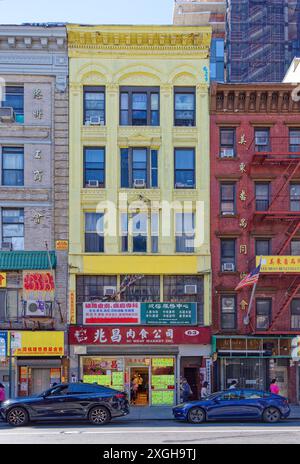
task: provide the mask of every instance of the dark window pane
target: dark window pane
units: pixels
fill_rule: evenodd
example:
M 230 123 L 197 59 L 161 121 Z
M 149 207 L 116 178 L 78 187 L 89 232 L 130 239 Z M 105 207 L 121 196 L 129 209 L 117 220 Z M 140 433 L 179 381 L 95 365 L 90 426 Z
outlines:
M 95 87 L 91 88 L 85 87 L 84 90 L 84 124 L 94 124 L 105 125 L 105 91 L 103 87 L 98 87 L 100 88 Z
M 291 184 L 290 189 L 290 207 L 291 211 L 296 212 L 300 212 L 300 184 Z
M 129 166 L 128 149 L 121 149 L 121 187 L 124 188 L 128 188 L 129 186 Z
M 98 187 L 105 187 L 105 150 L 102 148 L 85 148 L 85 170 L 84 174 L 85 180 L 85 186 L 96 186 L 98 181 Z
M 270 254 L 270 246 L 271 242 L 268 238 L 267 240 L 263 239 L 257 239 L 255 243 L 256 247 L 256 256 L 269 256 Z
M 263 299 L 261 300 L 256 300 L 256 325 L 258 330 L 268 330 L 270 326 L 271 318 L 271 300 Z
M 156 150 L 151 150 L 151 183 L 152 188 L 157 188 L 158 186 L 158 151 Z
M 300 240 L 292 240 L 291 243 L 291 255 L 294 256 L 300 256 Z
M 195 188 L 195 153 L 194 149 L 175 149 L 175 188 Z
M 234 296 L 223 296 L 225 297 L 221 297 L 221 323 L 222 329 L 228 330 L 237 328 L 236 327 L 237 312 L 236 307 L 236 297 Z
M 186 89 L 186 91 L 182 91 L 175 88 L 175 126 L 195 126 L 195 89 Z
M 124 287 L 124 292 L 121 293 L 121 301 L 136 302 L 160 302 L 160 276 L 144 276 L 143 278 L 136 280 L 133 284 L 126 287 L 127 284 L 133 276 L 121 276 L 121 288 Z
M 269 209 L 270 199 L 270 186 L 269 184 L 265 184 L 257 183 L 255 187 L 256 189 L 256 210 L 259 211 L 266 211 Z

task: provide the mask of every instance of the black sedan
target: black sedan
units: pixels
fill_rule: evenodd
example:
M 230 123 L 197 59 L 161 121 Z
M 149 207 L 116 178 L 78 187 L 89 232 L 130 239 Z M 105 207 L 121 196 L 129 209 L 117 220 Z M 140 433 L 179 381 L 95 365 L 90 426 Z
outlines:
M 17 427 L 25 426 L 30 422 L 69 420 L 87 420 L 94 425 L 103 425 L 108 423 L 112 418 L 129 415 L 129 406 L 126 393 L 117 391 L 112 389 L 96 385 L 76 383 L 58 385 L 37 396 L 24 398 L 13 399 L 3 402 L 0 409 L 1 416 L 6 422 L 12 426 Z

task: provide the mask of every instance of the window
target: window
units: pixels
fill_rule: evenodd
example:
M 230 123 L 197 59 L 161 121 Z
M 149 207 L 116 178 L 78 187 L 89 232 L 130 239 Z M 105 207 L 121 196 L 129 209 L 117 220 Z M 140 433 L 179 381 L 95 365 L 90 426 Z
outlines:
M 197 303 L 198 325 L 204 325 L 204 280 L 203 276 L 199 275 L 180 275 L 174 276 L 164 276 L 164 294 L 163 298 L 165 302 L 190 303 Z M 188 294 L 186 286 L 194 286 L 196 290 L 196 294 Z
M 290 210 L 293 212 L 300 212 L 300 184 L 291 184 L 290 187 Z
M 293 299 L 291 305 L 291 329 L 294 330 L 299 330 L 300 328 L 300 299 Z
M 221 215 L 223 216 L 234 215 L 236 212 L 236 206 L 235 202 L 236 192 L 236 184 L 222 183 L 221 186 Z
M 257 183 L 255 184 L 256 198 L 256 211 L 266 211 L 269 209 L 270 201 L 270 184 Z
M 232 158 L 236 156 L 236 147 L 235 149 L 236 141 L 236 130 L 233 128 L 221 128 L 220 131 L 220 157 L 223 158 Z
M 268 330 L 270 327 L 271 322 L 272 306 L 272 300 L 268 299 L 257 299 L 256 302 L 256 324 L 257 330 Z
M 121 87 L 120 98 L 120 125 L 141 126 L 159 126 L 160 122 L 159 108 L 160 102 L 160 92 L 158 87 L 149 88 L 145 87 Z
M 191 188 L 189 189 L 195 188 L 195 149 L 175 148 L 175 188 L 178 189 L 182 188 L 186 189 Z
M 249 391 L 243 391 L 242 394 L 242 399 L 248 400 L 255 399 L 262 399 L 266 397 L 264 393 L 264 392 L 257 391 L 253 390 L 254 391 L 247 390 Z
M 269 152 L 270 150 L 270 130 L 268 129 L 255 129 L 255 148 L 256 152 Z
M 233 390 L 229 392 L 227 392 L 221 395 L 218 399 L 221 401 L 234 401 L 241 400 L 241 392 L 237 390 Z
M 10 289 L 6 290 L 0 290 L 0 322 L 11 321 L 17 321 L 19 318 L 19 311 L 20 307 L 19 302 L 19 293 L 17 289 Z
M 5 99 L 0 106 L 5 107 L 9 107 L 13 108 L 16 123 L 24 124 L 24 87 L 11 86 L 7 86 L 5 90 Z
M 131 216 L 131 223 L 129 228 L 128 222 L 128 213 L 121 213 L 120 218 L 121 252 L 126 253 L 130 252 L 137 253 L 158 253 L 159 243 L 159 212 L 151 212 L 150 219 L 148 213 L 138 212 L 134 212 Z M 130 228 L 131 234 L 129 238 L 129 230 Z M 151 240 L 147 239 L 151 236 Z
M 104 213 L 97 214 L 99 213 L 85 213 L 85 253 L 104 253 Z
M 300 129 L 290 129 L 289 132 L 289 150 L 291 153 L 295 153 L 300 152 Z
M 234 239 L 221 239 L 221 271 L 224 272 L 235 272 L 236 268 L 236 240 Z
M 176 231 L 176 252 L 181 253 L 194 253 L 195 251 L 194 241 L 195 237 L 195 213 L 176 213 L 175 216 L 176 228 L 175 233 Z
M 174 93 L 175 105 L 175 126 L 196 126 L 195 116 L 196 102 L 195 91 L 195 87 L 175 87 Z
M 292 240 L 291 243 L 291 255 L 294 256 L 300 256 L 300 240 Z
M 125 149 L 121 149 L 121 188 L 158 188 L 158 150 L 151 150 L 147 148 L 127 148 Z
M 105 149 L 103 148 L 90 147 L 84 149 L 84 187 L 92 187 L 99 188 L 97 187 L 105 188 Z
M 107 297 L 105 297 L 105 287 L 113 287 L 117 288 L 117 277 L 112 275 L 113 276 L 107 276 L 99 275 L 93 276 L 86 275 L 82 276 L 78 276 L 76 280 L 76 293 L 77 315 L 77 320 L 78 324 L 83 324 L 83 303 L 87 302 L 100 301 L 107 301 Z
M 236 296 L 231 295 L 221 296 L 221 325 L 222 329 L 227 330 L 233 330 L 237 328 L 237 311 Z
M 12 250 L 19 251 L 24 250 L 24 209 L 6 209 L 2 208 L 2 242 L 7 243 L 11 245 Z
M 120 288 L 124 287 L 124 291 L 122 292 L 120 297 L 121 301 L 134 302 L 160 302 L 160 276 L 145 276 L 142 278 L 137 280 L 130 286 L 126 287 L 128 281 L 130 283 L 130 278 L 135 276 L 126 276 L 122 275 L 120 281 Z
M 2 147 L 2 186 L 24 186 L 24 149 L 16 147 Z
M 105 87 L 98 86 L 94 87 L 85 86 L 83 91 L 84 95 L 84 121 L 83 121 L 85 125 L 105 125 Z
M 255 250 L 256 256 L 269 256 L 271 253 L 271 240 L 269 239 L 256 239 L 255 242 Z

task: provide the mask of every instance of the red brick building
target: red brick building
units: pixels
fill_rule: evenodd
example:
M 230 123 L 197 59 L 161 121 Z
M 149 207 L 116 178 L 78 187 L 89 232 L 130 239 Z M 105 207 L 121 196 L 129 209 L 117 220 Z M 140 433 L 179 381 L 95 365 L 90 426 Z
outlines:
M 293 96 L 294 87 L 284 84 L 218 84 L 211 87 L 211 235 L 213 281 L 213 311 L 214 349 L 218 356 L 215 371 L 215 388 L 227 388 L 232 380 L 238 380 L 241 387 L 268 389 L 272 378 L 278 378 L 281 393 L 288 396 L 293 403 L 299 401 L 299 364 L 292 355 L 293 347 L 300 332 L 300 106 Z M 259 264 L 261 255 L 263 267 L 250 312 L 250 324 L 246 324 L 245 319 L 249 309 L 252 289 L 247 288 L 239 292 L 234 290 L 242 278 Z

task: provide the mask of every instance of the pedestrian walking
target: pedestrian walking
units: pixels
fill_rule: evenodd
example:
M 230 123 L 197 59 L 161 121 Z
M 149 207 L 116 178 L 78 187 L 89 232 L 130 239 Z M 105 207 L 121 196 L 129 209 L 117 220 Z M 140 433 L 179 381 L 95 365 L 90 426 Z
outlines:
M 1 382 L 0 384 L 0 405 L 4 402 L 6 398 L 5 393 L 5 388 L 3 384 Z
M 229 388 L 229 390 L 232 390 L 237 388 L 238 382 L 235 380 L 233 380 L 230 385 Z
M 270 391 L 272 394 L 279 395 L 280 391 L 279 386 L 277 384 L 277 379 L 273 379 L 270 386 Z
M 201 389 L 201 398 L 202 400 L 206 399 L 209 395 L 208 389 L 209 385 L 208 382 L 204 382 Z
M 183 402 L 187 402 L 189 398 L 193 393 L 189 384 L 186 378 L 184 378 L 182 382 L 182 392 Z

